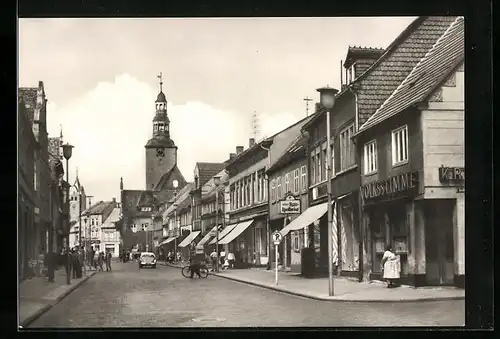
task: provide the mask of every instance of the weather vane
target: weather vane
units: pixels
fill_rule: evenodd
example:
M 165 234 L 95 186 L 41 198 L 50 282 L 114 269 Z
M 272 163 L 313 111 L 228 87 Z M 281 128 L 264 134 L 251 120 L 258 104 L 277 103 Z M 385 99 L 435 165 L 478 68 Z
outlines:
M 161 93 L 162 91 L 162 83 L 163 85 L 162 78 L 162 72 L 160 72 L 158 76 L 157 76 L 159 80 L 160 90 Z

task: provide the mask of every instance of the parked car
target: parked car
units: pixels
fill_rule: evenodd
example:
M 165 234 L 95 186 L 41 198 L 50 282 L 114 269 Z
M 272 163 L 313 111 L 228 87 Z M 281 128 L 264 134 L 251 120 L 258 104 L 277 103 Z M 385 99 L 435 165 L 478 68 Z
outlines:
M 139 268 L 148 267 L 156 268 L 156 257 L 154 253 L 150 252 L 142 252 L 139 259 Z

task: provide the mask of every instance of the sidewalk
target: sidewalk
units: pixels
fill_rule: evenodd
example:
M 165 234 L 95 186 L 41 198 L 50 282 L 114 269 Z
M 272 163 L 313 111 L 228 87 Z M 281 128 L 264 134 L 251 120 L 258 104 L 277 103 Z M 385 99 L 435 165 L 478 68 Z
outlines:
M 250 269 L 239 269 L 222 271 L 219 273 L 209 273 L 215 276 L 270 289 L 281 292 L 319 300 L 354 302 L 407 302 L 430 301 L 453 300 L 465 300 L 465 290 L 452 287 L 425 287 L 415 288 L 408 286 L 402 286 L 398 288 L 388 289 L 385 283 L 377 281 L 367 282 L 359 282 L 343 277 L 334 279 L 334 296 L 328 296 L 328 278 L 305 278 L 297 274 L 291 273 L 279 272 L 278 285 L 275 285 L 275 271 L 254 268 Z
M 71 285 L 66 285 L 66 273 L 64 268 L 59 268 L 55 273 L 55 283 L 49 283 L 46 277 L 35 277 L 31 279 L 27 279 L 20 283 L 19 288 L 19 324 L 23 327 L 27 326 L 63 299 L 79 286 L 95 274 L 97 272 L 87 270 L 87 274 L 79 279 L 71 279 Z

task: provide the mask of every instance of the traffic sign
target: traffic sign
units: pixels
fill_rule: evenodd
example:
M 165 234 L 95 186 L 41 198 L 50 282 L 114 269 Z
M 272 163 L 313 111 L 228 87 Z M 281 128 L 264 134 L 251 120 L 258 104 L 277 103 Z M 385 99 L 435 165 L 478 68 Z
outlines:
M 272 239 L 275 245 L 276 245 L 280 244 L 282 240 L 282 236 L 280 232 L 278 231 L 274 231 L 272 235 Z

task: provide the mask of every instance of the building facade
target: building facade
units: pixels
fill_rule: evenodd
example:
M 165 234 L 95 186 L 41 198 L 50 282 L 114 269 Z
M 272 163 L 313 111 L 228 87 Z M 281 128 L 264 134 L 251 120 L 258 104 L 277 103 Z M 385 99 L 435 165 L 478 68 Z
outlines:
M 103 224 L 108 218 L 114 210 L 118 205 L 115 198 L 111 201 L 101 201 L 91 206 L 83 213 L 82 219 L 82 223 L 87 229 L 86 233 L 82 228 L 82 238 L 85 232 L 90 238 L 86 238 L 87 242 L 90 242 L 90 246 L 97 252 L 103 252 L 107 250 L 102 241 L 103 239 Z
M 28 267 L 28 261 L 34 259 L 36 254 L 35 241 L 33 235 L 35 234 L 34 223 L 36 200 L 36 194 L 34 189 L 35 169 L 35 153 L 39 147 L 34 135 L 25 105 L 24 100 L 20 98 L 18 106 L 18 271 L 20 280 L 24 278 Z
M 371 276 L 375 279 L 381 279 L 381 259 L 385 246 L 391 245 L 401 259 L 401 276 L 403 281 L 414 286 L 431 285 L 464 285 L 465 264 L 464 245 L 464 185 L 465 179 L 464 156 L 464 27 L 463 18 L 457 18 L 448 28 L 388 99 L 361 127 L 357 137 L 358 150 L 361 154 L 362 184 L 361 189 L 364 225 L 367 231 Z
M 121 248 L 121 241 L 120 232 L 117 230 L 116 225 L 120 218 L 121 209 L 118 203 L 116 206 L 102 224 L 100 228 L 101 230 L 100 234 L 101 236 L 100 240 L 101 246 L 101 250 L 103 250 L 107 253 L 111 253 L 113 257 L 117 258 L 119 256 Z
M 307 161 L 306 152 L 307 140 L 302 135 L 295 139 L 285 153 L 266 172 L 270 182 L 270 189 L 268 202 L 269 206 L 269 217 L 270 223 L 282 223 L 284 226 L 292 221 L 307 209 L 308 204 L 307 173 Z M 301 272 L 301 252 L 303 248 L 307 247 L 307 227 L 305 226 L 300 229 L 286 234 L 283 240 L 279 246 L 279 251 L 282 264 L 286 269 L 295 272 Z M 286 200 L 289 206 L 290 196 L 295 201 L 300 201 L 300 205 L 298 209 L 291 208 L 287 213 L 281 210 L 282 201 Z

